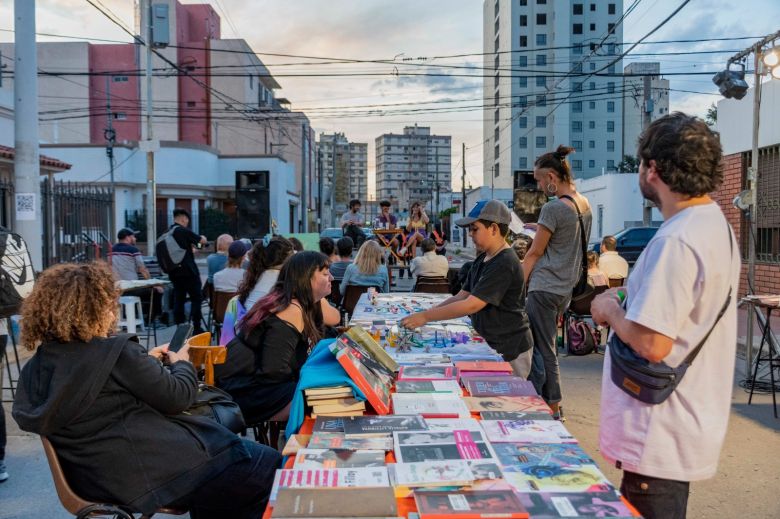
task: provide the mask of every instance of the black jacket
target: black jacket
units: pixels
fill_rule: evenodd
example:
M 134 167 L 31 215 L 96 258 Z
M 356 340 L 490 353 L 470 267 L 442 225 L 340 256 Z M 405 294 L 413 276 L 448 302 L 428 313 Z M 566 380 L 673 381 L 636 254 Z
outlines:
M 88 499 L 126 505 L 139 512 L 148 513 L 188 495 L 236 461 L 250 457 L 237 436 L 211 420 L 182 414 L 193 402 L 197 391 L 196 373 L 188 362 L 177 362 L 167 370 L 126 335 L 111 338 L 97 338 L 87 343 L 49 343 L 41 345 L 22 371 L 13 407 L 13 416 L 21 429 L 48 437 L 57 452 L 69 483 L 77 494 Z

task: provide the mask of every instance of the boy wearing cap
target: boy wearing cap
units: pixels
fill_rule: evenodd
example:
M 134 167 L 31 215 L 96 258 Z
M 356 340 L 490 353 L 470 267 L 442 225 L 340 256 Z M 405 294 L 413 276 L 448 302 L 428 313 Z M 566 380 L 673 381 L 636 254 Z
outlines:
M 137 280 L 141 278 L 146 279 L 150 278 L 149 272 L 145 266 L 140 250 L 136 246 L 136 236 L 138 232 L 128 228 L 122 228 L 117 235 L 118 241 L 112 248 L 108 255 L 113 272 L 118 280 Z
M 238 292 L 238 287 L 242 281 L 246 271 L 242 268 L 242 264 L 247 251 L 245 244 L 241 241 L 233 241 L 228 248 L 228 254 L 227 267 L 215 273 L 213 278 L 214 290 L 220 292 L 229 292 L 234 293 Z
M 516 375 L 526 379 L 530 373 L 533 342 L 524 305 L 524 281 L 522 267 L 515 253 L 505 240 L 511 218 L 511 211 L 498 199 L 485 202 L 479 202 L 466 217 L 454 222 L 461 227 L 468 227 L 474 244 L 481 253 L 473 263 L 468 276 L 460 292 L 429 310 L 410 315 L 401 321 L 402 326 L 413 329 L 432 321 L 438 321 L 469 315 L 476 330 L 487 342 L 494 349 L 510 362 Z

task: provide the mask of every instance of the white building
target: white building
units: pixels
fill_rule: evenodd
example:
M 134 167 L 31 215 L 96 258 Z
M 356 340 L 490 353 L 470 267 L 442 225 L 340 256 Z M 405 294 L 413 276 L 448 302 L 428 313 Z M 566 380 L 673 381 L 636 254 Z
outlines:
M 406 209 L 416 201 L 423 203 L 430 214 L 436 213 L 437 207 L 441 208 L 442 193 L 451 191 L 451 136 L 431 135 L 430 127 L 420 127 L 416 125 L 404 128 L 403 134 L 384 134 L 376 138 L 376 196 L 378 200 L 390 200 L 397 212 Z
M 669 80 L 662 78 L 660 74 L 660 63 L 656 62 L 641 63 L 641 62 L 627 64 L 624 70 L 623 87 L 623 119 L 622 126 L 623 132 L 621 157 L 627 155 L 636 157 L 637 142 L 643 128 L 643 123 L 646 119 L 648 125 L 653 121 L 669 113 Z
M 485 74 L 493 77 L 484 80 L 483 149 L 483 184 L 500 188 L 512 188 L 514 172 L 531 170 L 536 157 L 563 144 L 573 146 L 577 152 L 571 160 L 576 177 L 587 178 L 614 169 L 621 160 L 622 143 L 621 60 L 611 63 L 621 51 L 623 27 L 617 22 L 623 12 L 623 0 L 601 2 L 569 0 L 485 0 L 483 6 L 483 40 Z
M 321 133 L 317 142 L 318 158 L 321 167 L 319 176 L 321 184 L 323 219 L 330 226 L 334 226 L 342 213 L 347 210 L 349 200 L 356 199 L 366 202 L 368 193 L 367 162 L 367 143 L 350 142 L 343 133 L 337 133 L 329 134 Z M 332 212 L 331 206 L 335 208 Z

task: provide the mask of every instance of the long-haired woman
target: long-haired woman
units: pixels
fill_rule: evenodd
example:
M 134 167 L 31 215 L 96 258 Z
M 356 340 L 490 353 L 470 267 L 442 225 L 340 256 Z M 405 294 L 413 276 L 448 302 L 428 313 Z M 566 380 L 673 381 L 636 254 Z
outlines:
M 585 232 L 585 243 L 589 239 L 592 217 L 590 206 L 587 198 L 577 192 L 569 163 L 565 157 L 575 149 L 560 145 L 556 151 L 543 154 L 534 163 L 534 176 L 538 185 L 548 196 L 557 198 L 548 202 L 542 207 L 537 226 L 537 233 L 525 257 L 523 265 L 528 291 L 526 306 L 534 341 L 533 366 L 529 377 L 538 392 L 548 403 L 557 417 L 561 416 L 559 409 L 562 397 L 556 345 L 558 318 L 570 300 L 573 289 L 580 275 L 582 262 L 581 232 Z M 582 215 L 584 229 L 580 229 L 578 213 Z
M 269 293 L 252 306 L 238 325 L 238 334 L 228 345 L 227 363 L 216 367 L 217 385 L 231 394 L 249 421 L 286 420 L 300 372 L 310 350 L 322 336 L 323 326 L 339 324 L 338 311 L 333 315 L 323 309 L 330 306 L 324 299 L 331 293 L 331 279 L 328 257 L 316 251 L 305 251 L 291 256 L 283 265 L 276 284 Z
M 408 256 L 412 258 L 416 257 L 416 248 L 419 243 L 427 237 L 426 228 L 429 222 L 429 218 L 425 211 L 424 207 L 418 202 L 414 202 L 410 209 L 410 215 L 406 226 L 407 236 L 405 243 L 408 252 Z
M 189 361 L 187 345 L 177 352 L 167 352 L 167 345 L 146 352 L 135 337 L 125 334 L 113 337 L 119 296 L 110 266 L 98 262 L 87 264 L 60 264 L 43 271 L 22 307 L 21 343 L 35 353 L 21 372 L 12 415 L 23 430 L 45 436 L 55 448 L 68 482 L 79 496 L 97 502 L 108 502 L 126 506 L 134 512 L 149 514 L 166 505 L 190 510 L 191 518 L 260 518 L 270 493 L 275 469 L 281 465 L 281 456 L 275 450 L 241 438 L 212 420 L 183 413 L 193 404 L 198 390 L 196 371 Z M 165 356 L 171 368 L 165 369 L 159 360 Z
M 270 292 L 277 281 L 283 262 L 294 253 L 293 244 L 288 240 L 280 236 L 274 236 L 266 246 L 261 239 L 256 242 L 250 252 L 249 265 L 238 290 L 238 300 L 244 308 L 249 309 L 253 306 L 255 302 Z
M 382 264 L 382 249 L 376 241 L 370 240 L 363 243 L 358 252 L 353 263 L 347 266 L 341 283 L 339 289 L 343 296 L 346 292 L 347 285 L 368 286 L 374 286 L 379 287 L 379 291 L 384 293 L 389 291 L 389 274 L 386 266 Z

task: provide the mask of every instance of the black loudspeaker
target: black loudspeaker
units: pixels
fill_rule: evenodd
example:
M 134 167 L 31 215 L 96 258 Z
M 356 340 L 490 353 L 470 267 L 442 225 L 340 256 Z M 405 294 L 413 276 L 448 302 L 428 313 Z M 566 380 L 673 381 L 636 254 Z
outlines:
M 236 178 L 237 230 L 239 238 L 260 238 L 269 233 L 271 227 L 269 181 L 269 171 L 236 171 Z

